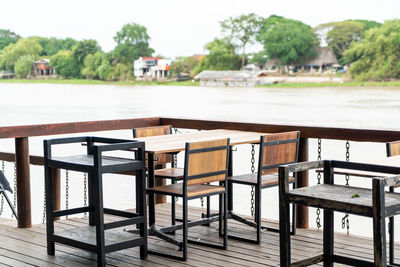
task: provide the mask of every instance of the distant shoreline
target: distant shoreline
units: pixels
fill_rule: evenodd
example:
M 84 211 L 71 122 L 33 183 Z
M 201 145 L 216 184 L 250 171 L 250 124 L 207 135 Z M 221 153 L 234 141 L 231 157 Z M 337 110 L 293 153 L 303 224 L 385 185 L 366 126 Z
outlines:
M 76 79 L 58 79 L 40 80 L 18 79 L 0 79 L 0 83 L 15 83 L 38 84 L 64 84 L 97 85 L 110 85 L 133 86 L 157 86 L 161 85 L 168 86 L 200 86 L 199 81 L 169 81 L 165 82 L 149 81 L 148 82 L 142 81 L 104 81 L 98 80 Z M 271 88 L 290 88 L 331 87 L 361 87 L 359 88 L 368 87 L 387 87 L 400 88 L 400 81 L 382 82 L 365 82 L 351 81 L 347 81 L 342 83 L 280 83 L 276 84 L 258 85 L 254 87 Z

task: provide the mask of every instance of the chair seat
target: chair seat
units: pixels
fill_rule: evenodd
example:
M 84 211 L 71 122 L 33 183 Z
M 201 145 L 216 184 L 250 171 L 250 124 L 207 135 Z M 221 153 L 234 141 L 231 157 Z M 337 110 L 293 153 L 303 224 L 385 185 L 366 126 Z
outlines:
M 257 173 L 251 173 L 249 174 L 245 174 L 236 176 L 228 177 L 228 181 L 234 183 L 250 185 L 257 185 Z M 278 174 L 269 174 L 267 175 L 263 175 L 262 178 L 262 187 L 270 187 L 279 185 Z M 292 183 L 295 181 L 294 177 L 289 177 L 289 182 Z
M 207 195 L 211 195 L 223 193 L 225 192 L 225 188 L 223 187 L 216 186 L 212 185 L 188 185 L 187 188 L 188 194 L 188 198 L 193 198 Z M 157 193 L 161 194 L 177 196 L 183 197 L 183 183 L 178 183 L 176 184 L 171 184 L 163 186 L 159 186 L 147 189 L 147 192 Z
M 155 178 L 166 178 L 170 179 L 183 180 L 184 170 L 183 168 L 165 168 L 163 169 L 159 169 L 154 171 Z

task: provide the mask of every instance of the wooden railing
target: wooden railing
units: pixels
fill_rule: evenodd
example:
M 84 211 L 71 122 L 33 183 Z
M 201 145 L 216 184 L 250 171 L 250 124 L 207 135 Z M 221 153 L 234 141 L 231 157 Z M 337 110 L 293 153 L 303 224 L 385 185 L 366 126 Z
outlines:
M 171 125 L 176 128 L 199 129 L 207 130 L 214 129 L 226 129 L 250 131 L 265 132 L 279 132 L 297 130 L 301 132 L 301 139 L 300 146 L 299 161 L 308 161 L 308 138 L 317 138 L 343 140 L 366 142 L 384 142 L 400 140 L 400 131 L 356 129 L 324 127 L 254 123 L 220 121 L 200 120 L 174 118 L 152 117 L 150 118 L 140 118 L 120 120 L 62 123 L 21 126 L 0 127 L 0 138 L 11 138 L 15 139 L 15 154 L 0 152 L 0 160 L 11 161 L 16 161 L 17 189 L 18 227 L 22 228 L 31 227 L 31 208 L 30 185 L 30 174 L 29 167 L 31 163 L 39 165 L 43 164 L 43 158 L 39 156 L 31 156 L 29 153 L 29 137 L 76 133 L 131 129 L 138 127 L 142 127 L 162 125 Z M 300 206 L 297 213 L 298 225 L 301 228 L 308 228 L 308 209 Z M 299 186 L 308 186 L 308 173 L 299 174 L 298 181 Z M 58 183 L 55 183 L 55 189 L 59 192 L 59 171 L 55 174 L 58 179 Z M 59 194 L 54 200 L 56 204 L 55 207 L 59 207 L 60 199 Z

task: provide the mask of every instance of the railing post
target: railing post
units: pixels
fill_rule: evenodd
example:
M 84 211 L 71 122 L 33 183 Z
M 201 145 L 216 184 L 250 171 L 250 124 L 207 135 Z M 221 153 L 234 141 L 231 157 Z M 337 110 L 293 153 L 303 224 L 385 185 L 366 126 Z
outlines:
M 29 146 L 29 141 L 27 137 L 20 138 L 15 138 L 15 153 L 17 184 L 17 201 L 18 223 L 18 228 L 27 228 L 32 226 L 31 217 L 31 208 L 30 173 L 30 169 Z
M 53 206 L 54 210 L 60 210 L 61 208 L 61 192 L 60 194 L 61 188 L 61 171 L 62 170 L 53 168 L 52 170 L 53 186 Z M 61 218 L 57 217 L 56 220 L 58 220 Z
M 307 229 L 309 226 L 309 212 L 308 207 L 304 206 L 299 206 L 298 204 L 297 209 L 297 227 L 299 228 L 303 228 Z M 309 160 L 308 143 L 308 139 L 306 138 L 300 138 L 299 151 L 299 162 L 305 162 Z M 302 187 L 307 187 L 309 182 L 308 175 L 308 171 L 306 171 L 298 173 L 297 181 L 297 185 L 299 188 Z

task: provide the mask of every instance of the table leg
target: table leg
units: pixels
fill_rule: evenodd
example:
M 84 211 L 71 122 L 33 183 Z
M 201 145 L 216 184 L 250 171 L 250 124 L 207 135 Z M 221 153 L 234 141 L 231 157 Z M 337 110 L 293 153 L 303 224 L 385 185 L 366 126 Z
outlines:
M 148 188 L 150 188 L 154 187 L 154 154 L 150 153 L 148 153 Z M 155 204 L 154 193 L 149 193 L 149 225 L 150 227 L 154 225 L 155 225 Z
M 323 243 L 324 263 L 323 267 L 333 267 L 334 244 L 334 213 L 335 212 L 324 209 L 323 214 L 324 218 L 323 237 Z

